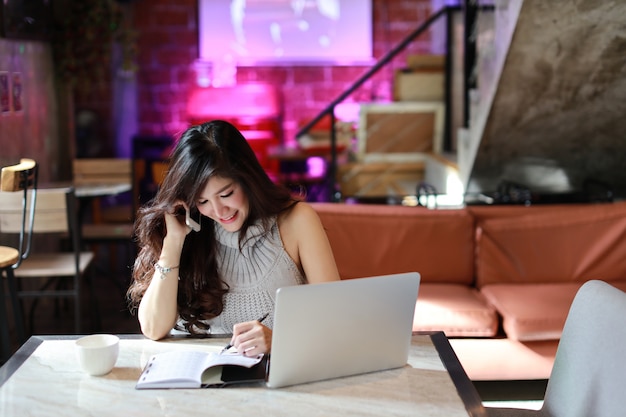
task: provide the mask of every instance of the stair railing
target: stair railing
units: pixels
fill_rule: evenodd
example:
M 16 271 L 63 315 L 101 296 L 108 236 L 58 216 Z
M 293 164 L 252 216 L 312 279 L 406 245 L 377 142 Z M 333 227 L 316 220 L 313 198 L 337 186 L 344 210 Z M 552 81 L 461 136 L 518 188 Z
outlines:
M 337 153 L 337 141 L 335 125 L 335 117 L 334 110 L 337 105 L 341 103 L 402 51 L 419 36 L 429 29 L 433 23 L 444 16 L 449 19 L 449 13 L 453 10 L 458 10 L 459 6 L 446 6 L 433 14 L 396 46 L 381 58 L 365 73 L 348 88 L 319 112 L 319 114 L 299 130 L 296 134 L 297 139 L 305 134 L 326 115 L 330 115 L 330 154 L 331 158 L 329 166 L 326 173 L 327 186 L 330 194 L 329 201 L 336 202 L 340 200 L 340 194 L 336 189 Z

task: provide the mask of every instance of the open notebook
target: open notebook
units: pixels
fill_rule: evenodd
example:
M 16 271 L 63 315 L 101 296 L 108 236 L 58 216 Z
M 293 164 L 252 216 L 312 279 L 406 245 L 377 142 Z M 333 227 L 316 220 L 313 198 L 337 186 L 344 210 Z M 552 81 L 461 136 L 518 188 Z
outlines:
M 347 280 L 335 282 L 279 288 L 277 292 L 271 353 L 267 386 L 274 388 L 375 371 L 400 367 L 407 363 L 411 337 L 414 312 L 421 275 L 415 272 Z

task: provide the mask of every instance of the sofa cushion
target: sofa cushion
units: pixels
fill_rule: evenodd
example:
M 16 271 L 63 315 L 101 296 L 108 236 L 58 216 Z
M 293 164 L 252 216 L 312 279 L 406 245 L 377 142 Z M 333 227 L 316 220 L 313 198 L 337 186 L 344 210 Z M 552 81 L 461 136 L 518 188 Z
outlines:
M 465 210 L 431 210 L 421 207 L 409 207 L 386 205 L 327 203 L 313 203 L 328 236 L 340 274 L 343 279 L 416 271 L 421 274 L 422 282 L 441 282 L 471 285 L 474 281 L 474 226 L 473 217 Z
M 556 340 L 560 338 L 571 304 L 578 290 L 584 282 L 576 282 L 523 284 L 492 284 L 482 287 L 480 291 L 496 309 L 503 319 L 502 326 L 508 338 L 514 340 L 523 341 Z M 626 291 L 626 280 L 608 282 L 616 287 Z
M 564 207 L 560 210 L 537 210 L 527 211 L 525 215 L 481 220 L 477 223 L 476 238 L 476 284 L 479 288 L 485 285 L 496 283 L 526 283 L 581 282 L 592 279 L 607 280 L 616 280 L 626 277 L 626 203 L 615 203 L 611 204 L 591 204 L 583 206 Z
M 497 334 L 499 323 L 499 319 L 494 309 L 477 290 L 468 286 L 453 284 L 421 283 L 419 290 L 413 324 L 413 331 L 444 331 L 447 337 L 490 337 Z
M 464 370 L 472 381 L 534 380 L 545 380 L 549 379 L 558 347 L 558 340 L 525 342 L 516 341 L 506 338 L 483 338 L 479 339 L 457 338 L 449 340 Z

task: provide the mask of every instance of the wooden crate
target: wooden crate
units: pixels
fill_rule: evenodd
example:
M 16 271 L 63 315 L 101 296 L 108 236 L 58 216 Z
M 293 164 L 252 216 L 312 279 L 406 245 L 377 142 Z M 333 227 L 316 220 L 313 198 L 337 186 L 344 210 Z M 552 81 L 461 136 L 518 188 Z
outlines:
M 415 162 L 422 161 L 425 153 L 440 153 L 442 149 L 444 110 L 444 103 L 434 102 L 395 102 L 393 103 L 369 103 L 361 105 L 358 135 L 358 142 L 357 159 L 362 162 Z

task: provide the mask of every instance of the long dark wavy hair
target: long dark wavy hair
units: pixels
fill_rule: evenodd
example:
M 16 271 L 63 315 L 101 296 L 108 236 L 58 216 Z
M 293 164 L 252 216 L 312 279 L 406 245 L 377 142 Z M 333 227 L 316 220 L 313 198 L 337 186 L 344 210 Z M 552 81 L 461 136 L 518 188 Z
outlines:
M 171 155 L 167 173 L 154 199 L 139 210 L 135 226 L 136 239 L 140 249 L 133 268 L 132 281 L 127 294 L 131 311 L 136 310 L 154 274 L 154 266 L 160 255 L 165 234 L 165 213 L 183 215 L 175 210 L 175 200 L 183 200 L 189 207 L 193 218 L 200 216 L 195 203 L 211 177 L 217 176 L 233 180 L 241 187 L 249 202 L 249 214 L 240 231 L 240 246 L 249 227 L 259 220 L 267 232 L 271 226 L 271 218 L 293 207 L 299 200 L 295 198 L 288 188 L 276 184 L 271 180 L 258 161 L 254 152 L 242 134 L 230 123 L 218 119 L 196 126 L 191 127 L 182 134 Z M 194 328 L 204 329 L 208 327 L 201 322 L 217 316 L 223 311 L 223 296 L 228 291 L 219 274 L 216 257 L 216 239 L 212 219 L 202 216 L 201 221 L 202 227 L 200 232 L 192 232 L 187 235 L 183 248 L 179 268 L 180 280 L 178 286 L 178 312 L 188 331 L 194 334 Z

